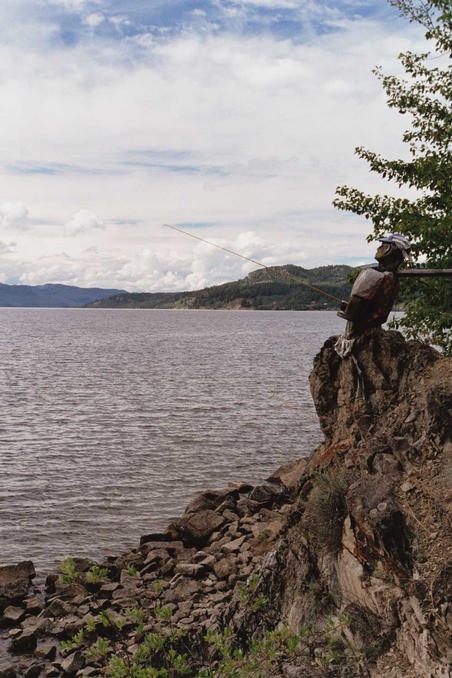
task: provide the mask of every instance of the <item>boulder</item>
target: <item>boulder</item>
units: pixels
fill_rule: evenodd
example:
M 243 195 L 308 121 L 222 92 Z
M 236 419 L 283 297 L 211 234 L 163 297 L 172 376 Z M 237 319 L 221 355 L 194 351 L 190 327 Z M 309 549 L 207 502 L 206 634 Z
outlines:
M 15 667 L 11 664 L 7 663 L 1 663 L 0 666 L 0 678 L 16 678 L 16 671 Z
M 68 656 L 62 661 L 61 665 L 62 673 L 72 675 L 84 667 L 84 660 L 83 655 L 79 652 L 74 652 Z
M 41 663 L 32 663 L 25 672 L 24 674 L 24 678 L 38 678 L 44 669 L 45 668 L 45 664 Z
M 295 491 L 298 487 L 300 480 L 304 473 L 308 462 L 308 458 L 300 458 L 302 459 L 297 459 L 279 467 L 272 475 L 267 478 L 267 481 L 271 483 L 277 483 L 282 485 L 290 491 Z
M 40 612 L 43 608 L 44 604 L 40 595 L 34 595 L 26 600 L 25 603 L 26 611 L 31 614 L 36 614 Z
M 205 574 L 206 568 L 202 563 L 196 564 L 198 563 L 178 563 L 175 567 L 175 572 L 185 575 L 195 577 L 201 577 Z
M 281 503 L 287 497 L 285 488 L 277 485 L 258 485 L 253 489 L 249 495 L 249 500 L 256 502 L 260 505 L 271 506 L 275 503 Z
M 171 542 L 172 538 L 172 531 L 167 531 L 162 533 L 160 532 L 156 532 L 141 536 L 140 541 L 140 546 L 146 543 L 151 542 Z
M 55 586 L 55 588 L 61 598 L 63 598 L 66 600 L 71 600 L 80 596 L 85 597 L 89 594 L 87 590 L 81 583 L 73 582 L 68 584 L 62 583 L 58 581 Z
M 57 646 L 55 644 L 47 643 L 43 643 L 37 647 L 34 653 L 37 658 L 42 659 L 46 659 L 52 662 L 55 658 L 57 650 Z
M 144 537 L 142 537 L 142 544 L 140 549 L 143 554 L 148 554 L 152 551 L 159 553 L 161 558 L 165 558 L 169 555 L 174 556 L 181 550 L 184 548 L 183 542 L 179 540 L 167 541 L 163 541 L 148 540 Z M 149 561 L 147 557 L 146 562 Z
M 195 496 L 189 503 L 185 511 L 187 513 L 195 513 L 200 511 L 204 511 L 208 509 L 215 509 L 224 504 L 224 508 L 232 507 L 239 498 L 239 490 L 231 487 L 230 489 L 208 490 L 202 492 Z
M 19 635 L 13 638 L 8 649 L 13 654 L 32 653 L 36 648 L 37 644 L 37 639 L 33 628 L 27 628 Z
M 222 550 L 226 552 L 227 553 L 231 553 L 235 552 L 240 551 L 241 547 L 245 540 L 245 535 L 227 543 L 222 546 Z
M 237 562 L 236 558 L 231 555 L 221 559 L 215 563 L 213 568 L 216 576 L 220 579 L 224 579 L 231 575 L 235 573 L 237 569 Z
M 109 599 L 111 598 L 113 593 L 119 588 L 120 584 L 116 582 L 112 583 L 107 583 L 102 585 L 100 589 L 99 596 L 99 597 Z
M 162 594 L 162 600 L 166 603 L 171 603 L 181 601 L 186 601 L 202 591 L 202 587 L 201 582 L 183 577 L 176 584 L 173 589 L 169 589 Z
M 42 616 L 47 617 L 57 617 L 70 614 L 72 609 L 71 605 L 64 601 L 59 598 L 53 598 L 48 604 L 42 612 Z
M 202 546 L 206 544 L 211 534 L 221 526 L 225 522 L 223 516 L 211 509 L 207 509 L 194 513 L 186 513 L 179 519 L 173 522 L 174 527 L 179 533 L 186 544 L 196 546 Z
M 36 574 L 34 566 L 31 561 L 24 561 L 17 564 L 0 567 L 0 611 L 13 602 L 22 600 L 27 594 L 32 581 Z
M 8 606 L 3 612 L 2 617 L 0 621 L 1 625 L 6 626 L 14 626 L 20 623 L 20 621 L 24 618 L 25 614 L 25 610 L 23 608 L 12 606 Z
M 258 512 L 262 507 L 262 506 L 259 502 L 251 500 L 249 497 L 241 497 L 236 505 L 236 511 L 241 517 L 250 516 Z
M 244 494 L 248 493 L 253 489 L 253 485 L 250 484 L 245 482 L 235 481 L 229 481 L 228 483 L 228 487 L 232 489 L 236 489 L 240 494 Z

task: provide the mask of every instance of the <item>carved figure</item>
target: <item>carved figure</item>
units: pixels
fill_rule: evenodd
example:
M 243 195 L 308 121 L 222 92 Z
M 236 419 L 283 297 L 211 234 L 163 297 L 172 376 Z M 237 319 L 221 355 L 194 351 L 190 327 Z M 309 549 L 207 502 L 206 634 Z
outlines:
M 360 335 L 368 329 L 380 326 L 386 321 L 398 294 L 399 288 L 397 269 L 404 260 L 412 261 L 410 254 L 410 242 L 405 236 L 395 233 L 379 239 L 381 243 L 374 257 L 379 262 L 377 267 L 363 270 L 358 276 L 353 285 L 348 303 L 343 301 L 338 315 L 348 320 L 344 338 L 352 339 Z

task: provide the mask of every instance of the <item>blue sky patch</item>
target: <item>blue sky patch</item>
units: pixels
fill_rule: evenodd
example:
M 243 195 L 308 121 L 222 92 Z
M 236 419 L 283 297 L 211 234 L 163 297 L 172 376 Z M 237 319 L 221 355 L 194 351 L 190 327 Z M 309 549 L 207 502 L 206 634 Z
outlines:
M 341 21 L 373 18 L 398 23 L 398 14 L 388 3 L 369 0 L 322 0 L 306 5 L 305 0 L 262 0 L 261 4 L 256 0 L 252 2 L 219 0 L 174 0 L 170 2 L 134 0 L 102 0 L 94 3 L 88 1 L 80 6 L 76 4 L 70 9 L 55 0 L 38 9 L 31 0 L 27 0 L 30 4 L 31 15 L 53 21 L 58 28 L 50 37 L 50 43 L 71 47 L 84 40 L 92 40 L 95 35 L 104 39 L 115 41 L 151 34 L 156 41 L 164 41 L 178 35 L 223 33 L 246 36 L 269 34 L 275 39 L 291 40 L 297 43 L 309 40 L 314 36 L 342 30 Z

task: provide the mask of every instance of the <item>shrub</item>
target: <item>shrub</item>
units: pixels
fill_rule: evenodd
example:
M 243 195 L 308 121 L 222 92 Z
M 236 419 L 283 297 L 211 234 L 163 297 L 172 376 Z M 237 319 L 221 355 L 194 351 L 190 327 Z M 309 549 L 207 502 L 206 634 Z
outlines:
M 301 524 L 308 537 L 319 547 L 324 548 L 331 552 L 336 553 L 340 548 L 342 536 L 342 529 L 345 516 L 345 496 L 346 484 L 344 478 L 336 475 L 319 473 L 312 480 L 312 488 L 306 499 Z

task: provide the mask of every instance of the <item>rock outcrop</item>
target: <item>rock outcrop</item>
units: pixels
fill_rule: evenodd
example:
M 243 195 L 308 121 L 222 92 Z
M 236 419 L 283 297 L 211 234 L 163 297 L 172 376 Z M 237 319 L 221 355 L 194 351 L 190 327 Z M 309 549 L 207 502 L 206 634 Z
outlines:
M 450 644 L 451 613 L 449 602 L 451 539 L 450 529 L 451 409 L 452 361 L 419 342 L 406 342 L 399 333 L 376 330 L 355 345 L 355 359 L 342 360 L 334 350 L 335 338 L 328 340 L 315 360 L 310 380 L 312 393 L 325 439 L 310 459 L 298 487 L 298 506 L 289 514 L 287 531 L 272 555 L 271 565 L 263 574 L 258 591 L 271 601 L 271 615 L 244 615 L 231 607 L 226 617 L 236 631 L 268 628 L 285 621 L 295 630 L 310 622 L 320 628 L 329 620 L 341 630 L 343 656 L 356 676 L 407 678 L 416 677 L 444 678 L 450 675 L 448 651 Z
M 73 558 L 60 573 L 48 575 L 45 592 L 29 588 L 34 571 L 30 563 L 0 571 L 0 678 L 110 675 L 115 666 L 116 676 L 146 675 L 131 672 L 133 663 L 167 671 L 168 677 L 242 675 L 258 678 L 293 677 L 445 678 L 450 675 L 447 655 L 451 617 L 447 587 L 450 580 L 450 454 L 451 361 L 425 345 L 405 341 L 398 333 L 376 330 L 355 345 L 354 359 L 341 360 L 334 350 L 334 338 L 327 341 L 314 362 L 310 385 L 325 439 L 309 460 L 298 460 L 281 468 L 259 487 L 232 481 L 226 489 L 205 491 L 194 497 L 181 517 L 172 521 L 165 532 L 146 535 L 134 551 L 95 564 Z

